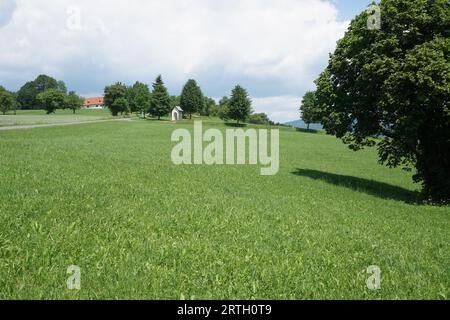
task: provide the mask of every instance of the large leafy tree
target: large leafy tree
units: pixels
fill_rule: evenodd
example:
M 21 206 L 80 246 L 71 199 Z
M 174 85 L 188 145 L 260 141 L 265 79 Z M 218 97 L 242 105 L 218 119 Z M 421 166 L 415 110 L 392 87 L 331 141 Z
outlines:
M 65 106 L 65 98 L 64 93 L 57 89 L 49 89 L 43 92 L 42 92 L 37 96 L 37 100 L 39 104 L 47 113 L 48 114 L 54 113 L 57 109 L 66 107 Z
M 38 93 L 40 93 L 50 89 L 60 89 L 58 85 L 58 81 L 55 79 L 49 76 L 45 75 L 40 75 L 34 80 L 34 84 Z
M 124 96 L 123 98 L 119 98 L 115 99 L 111 107 L 114 110 L 120 110 L 121 113 L 123 114 L 123 113 L 127 114 L 130 112 L 129 101 Z
M 213 98 L 208 97 L 204 97 L 204 99 L 203 110 L 200 110 L 200 114 L 203 116 L 216 116 L 218 112 L 218 110 L 216 102 Z
M 271 123 L 271 121 L 266 113 L 255 113 L 250 115 L 249 122 L 253 124 L 263 125 L 267 125 Z
M 150 105 L 151 94 L 148 85 L 140 82 L 136 82 L 133 86 L 128 89 L 128 96 L 130 111 L 133 112 L 140 112 L 145 119 L 145 114 L 148 109 Z
M 219 107 L 228 106 L 230 98 L 228 96 L 224 96 L 219 102 Z
M 205 107 L 204 106 L 205 102 L 204 99 L 203 94 L 200 88 L 197 84 L 195 80 L 191 79 L 187 81 L 187 82 L 183 88 L 180 100 L 180 105 L 184 112 L 188 114 L 192 119 L 192 114 L 194 113 L 203 111 Z
M 242 86 L 237 85 L 232 91 L 231 97 L 228 103 L 228 117 L 231 119 L 236 120 L 238 124 L 241 122 L 245 122 L 249 117 L 252 112 L 252 102 L 246 90 Z
M 149 112 L 152 116 L 158 117 L 158 121 L 163 116 L 167 115 L 171 110 L 171 100 L 167 90 L 162 79 L 161 75 L 159 75 L 153 84 L 153 91 L 151 97 Z
M 25 83 L 20 89 L 17 93 L 17 101 L 21 109 L 32 109 L 39 108 L 39 104 L 37 100 L 37 95 L 49 89 L 63 89 L 61 82 L 58 86 L 58 81 L 49 76 L 45 75 L 39 75 L 35 80 Z
M 366 11 L 354 19 L 344 38 L 339 41 L 335 52 L 331 55 L 328 66 L 316 82 L 317 86 L 317 97 L 321 107 L 324 128 L 331 134 L 343 139 L 352 149 L 357 150 L 366 146 L 377 146 L 381 162 L 393 167 L 414 165 L 416 169 L 414 180 L 423 184 L 423 190 L 428 199 L 438 202 L 450 202 L 450 8 L 449 0 L 382 0 L 380 4 L 382 18 L 381 29 L 372 30 L 366 26 L 369 15 Z
M 128 108 L 128 104 L 126 105 L 122 103 L 116 103 L 116 100 L 121 99 L 127 99 L 127 88 L 123 83 L 117 82 L 116 84 L 105 87 L 104 92 L 104 101 L 105 105 L 109 108 L 113 116 L 116 116 L 120 113 L 127 112 Z
M 0 87 L 0 112 L 4 115 L 9 111 L 13 109 L 14 109 L 15 103 L 14 96 L 4 88 L 1 85 Z
M 314 91 L 309 91 L 304 95 L 300 109 L 301 115 L 302 120 L 307 124 L 307 130 L 309 130 L 310 126 L 310 124 L 314 123 L 318 123 L 321 121 L 321 117 L 320 108 L 317 102 L 317 100 L 316 95 Z
M 22 86 L 17 93 L 17 101 L 20 109 L 32 109 L 37 107 L 37 104 L 36 97 L 38 93 L 34 84 L 34 81 L 29 81 Z
M 74 91 L 72 91 L 66 96 L 65 97 L 65 107 L 73 111 L 74 115 L 75 114 L 77 109 L 81 109 L 79 108 L 83 105 L 84 99 L 76 94 Z

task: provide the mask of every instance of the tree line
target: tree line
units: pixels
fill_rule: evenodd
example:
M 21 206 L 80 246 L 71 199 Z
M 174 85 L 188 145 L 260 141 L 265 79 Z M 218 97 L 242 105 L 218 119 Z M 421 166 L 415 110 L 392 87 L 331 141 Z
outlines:
M 191 120 L 193 114 L 198 114 L 202 116 L 208 116 L 219 117 L 224 120 L 234 120 L 238 123 L 243 122 L 248 122 L 260 124 L 273 124 L 265 113 L 254 114 L 252 108 L 252 102 L 246 89 L 238 85 L 232 90 L 230 97 L 226 96 L 221 99 L 218 104 L 213 98 L 205 97 L 200 87 L 194 79 L 189 79 L 184 86 L 180 96 L 170 96 L 160 74 L 152 85 L 152 91 L 147 84 L 137 82 L 131 86 L 127 86 L 120 82 L 105 87 L 104 92 L 104 98 L 105 104 L 110 110 L 113 116 L 134 113 L 139 114 L 144 118 L 148 115 L 160 119 L 168 115 L 175 106 L 180 106 L 183 110 L 186 116 Z
M 230 96 L 224 96 L 218 103 L 212 98 L 204 96 L 200 87 L 195 80 L 189 79 L 184 86 L 180 96 L 170 96 L 160 74 L 152 85 L 152 91 L 147 84 L 136 82 L 133 86 L 128 86 L 120 82 L 104 87 L 104 102 L 114 116 L 133 113 L 139 114 L 144 118 L 148 115 L 159 119 L 168 115 L 175 106 L 180 106 L 190 119 L 194 113 L 203 116 L 218 117 L 225 121 L 234 120 L 240 123 L 246 122 L 264 125 L 275 125 L 265 113 L 253 113 L 252 102 L 246 89 L 238 85 L 233 89 Z M 9 111 L 20 109 L 24 110 L 35 109 L 43 109 L 49 114 L 53 113 L 58 109 L 70 109 L 75 113 L 83 104 L 83 99 L 73 91 L 68 92 L 65 82 L 46 75 L 40 75 L 35 79 L 26 83 L 16 92 L 11 92 L 0 86 L 0 112 L 4 114 Z
M 83 104 L 83 98 L 77 95 L 76 91 L 68 91 L 68 90 L 64 81 L 59 81 L 47 75 L 39 75 L 36 79 L 26 83 L 16 92 L 11 92 L 0 86 L 0 111 L 4 114 L 9 111 L 15 111 L 19 109 L 27 110 L 32 109 L 44 109 L 49 114 L 54 113 L 58 109 L 72 109 L 74 114 Z

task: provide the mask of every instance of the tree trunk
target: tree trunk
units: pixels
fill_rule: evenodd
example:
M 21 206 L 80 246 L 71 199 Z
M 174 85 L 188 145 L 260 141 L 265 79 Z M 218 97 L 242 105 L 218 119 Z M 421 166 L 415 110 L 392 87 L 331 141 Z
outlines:
M 309 131 L 310 127 L 310 123 L 307 123 L 307 131 Z
M 76 110 L 77 109 L 73 109 L 73 114 L 75 114 Z

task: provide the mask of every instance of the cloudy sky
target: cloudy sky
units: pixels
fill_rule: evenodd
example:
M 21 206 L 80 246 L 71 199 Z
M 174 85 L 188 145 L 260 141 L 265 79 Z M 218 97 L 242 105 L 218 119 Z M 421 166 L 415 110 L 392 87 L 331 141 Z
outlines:
M 370 0 L 77 0 L 0 0 L 0 84 L 11 90 L 17 90 L 27 81 L 43 73 L 65 81 L 68 87 L 86 97 L 102 94 L 105 85 L 120 81 L 131 84 L 137 80 L 150 84 L 158 74 L 162 74 L 171 94 L 179 94 L 184 83 L 190 78 L 196 79 L 207 96 L 218 98 L 229 94 L 233 86 L 239 83 L 247 89 L 252 97 L 255 111 L 267 113 L 273 120 L 283 122 L 297 119 L 300 100 L 305 91 L 314 88 L 313 81 L 326 65 L 329 52 L 333 51 L 336 41 L 342 37 L 351 19 L 366 8 Z

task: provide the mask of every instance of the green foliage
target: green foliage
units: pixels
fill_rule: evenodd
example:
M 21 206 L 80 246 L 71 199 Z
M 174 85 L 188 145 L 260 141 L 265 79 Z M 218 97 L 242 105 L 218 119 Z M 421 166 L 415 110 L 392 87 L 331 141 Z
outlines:
M 180 106 L 180 102 L 181 98 L 180 96 L 170 96 L 170 103 L 171 109 L 172 109 L 177 106 Z
M 229 97 L 225 96 L 219 101 L 219 104 L 217 110 L 217 116 L 221 119 L 225 121 L 229 120 Z
M 121 113 L 129 114 L 130 110 L 129 103 L 127 99 L 125 98 L 117 98 L 116 100 L 115 98 L 113 105 L 112 104 L 112 109 L 116 110 L 120 110 Z
M 228 118 L 235 120 L 239 123 L 240 122 L 245 122 L 248 118 L 252 112 L 252 102 L 246 90 L 238 85 L 232 90 L 231 98 L 228 104 L 229 111 L 228 112 Z
M 382 0 L 380 4 L 382 16 L 381 30 L 368 30 L 367 25 L 368 13 L 363 13 L 354 20 L 344 38 L 340 40 L 327 68 L 317 80 L 317 96 L 321 109 L 322 122 L 327 132 L 340 138 L 355 151 L 367 146 L 377 145 L 381 162 L 393 167 L 414 165 L 417 171 L 414 180 L 423 184 L 424 195 L 429 199 L 436 202 L 450 202 L 450 117 L 449 113 L 450 73 L 450 8 L 448 0 L 427 1 L 423 0 Z
M 104 92 L 104 101 L 105 105 L 109 108 L 113 116 L 116 116 L 120 113 L 127 112 L 129 107 L 128 102 L 125 104 L 122 99 L 127 99 L 127 88 L 123 83 L 117 82 L 116 84 L 105 87 Z M 119 99 L 121 99 L 117 104 L 115 101 Z
M 224 106 L 228 106 L 229 104 L 230 98 L 228 96 L 224 96 L 219 102 L 219 106 L 221 107 Z
M 37 104 L 36 97 L 38 93 L 34 84 L 34 81 L 30 81 L 23 85 L 17 93 L 17 101 L 21 109 L 32 109 L 37 107 Z
M 216 102 L 213 98 L 207 97 L 205 95 L 204 100 L 203 109 L 199 111 L 200 115 L 203 116 L 217 116 L 218 112 L 218 108 L 216 104 Z
M 152 116 L 158 117 L 158 120 L 163 116 L 167 115 L 171 110 L 171 100 L 167 90 L 162 79 L 161 75 L 159 75 L 156 80 L 153 84 L 153 91 L 151 97 L 149 112 Z
M 309 130 L 310 124 L 315 123 L 319 123 L 321 120 L 321 109 L 317 101 L 316 95 L 315 92 L 310 91 L 305 94 L 302 100 L 302 104 L 300 108 L 301 116 L 302 120 L 307 124 L 307 130 Z
M 212 117 L 219 117 L 219 112 L 220 108 L 217 104 L 216 106 L 211 106 L 209 109 L 209 116 Z
M 9 92 L 7 90 L 0 86 L 0 112 L 4 114 L 3 115 L 7 112 L 14 109 L 15 105 L 15 103 L 14 96 Z
M 74 115 L 76 111 L 76 110 L 81 109 L 79 108 L 83 105 L 84 99 L 76 94 L 74 91 L 71 91 L 65 98 L 65 107 L 73 111 Z
M 183 88 L 180 100 L 180 106 L 186 114 L 189 114 L 190 118 L 192 118 L 192 114 L 197 112 L 201 113 L 205 108 L 205 103 L 204 98 L 202 92 L 200 88 L 197 84 L 195 80 L 191 79 L 187 81 L 187 82 Z
M 60 80 L 61 81 L 57 81 L 57 89 L 58 89 L 66 95 L 68 94 L 67 86 L 66 85 L 64 81 Z
M 228 105 L 218 106 L 218 112 L 217 114 L 220 119 L 225 121 L 230 120 L 230 116 L 229 115 L 230 113 Z
M 132 112 L 140 112 L 145 118 L 145 114 L 149 108 L 150 105 L 151 95 L 148 85 L 138 82 L 136 82 L 132 87 L 128 88 L 128 98 L 130 110 Z
M 251 115 L 250 114 L 249 121 L 252 124 L 267 125 L 271 123 L 271 122 L 267 114 L 263 113 L 255 113 Z
M 59 89 L 57 80 L 49 76 L 45 75 L 39 75 L 34 81 L 34 85 L 38 94 L 42 92 L 46 91 L 50 89 Z
M 25 85 L 23 85 L 17 93 L 17 100 L 18 104 L 21 109 L 37 109 L 40 107 L 37 99 L 37 95 L 49 89 L 59 89 L 57 80 L 49 76 L 45 75 L 39 75 L 35 80 L 27 82 Z
M 65 98 L 64 93 L 57 89 L 49 89 L 43 92 L 42 92 L 37 95 L 37 100 L 39 104 L 47 113 L 48 114 L 54 113 L 56 109 L 63 108 L 65 107 Z

